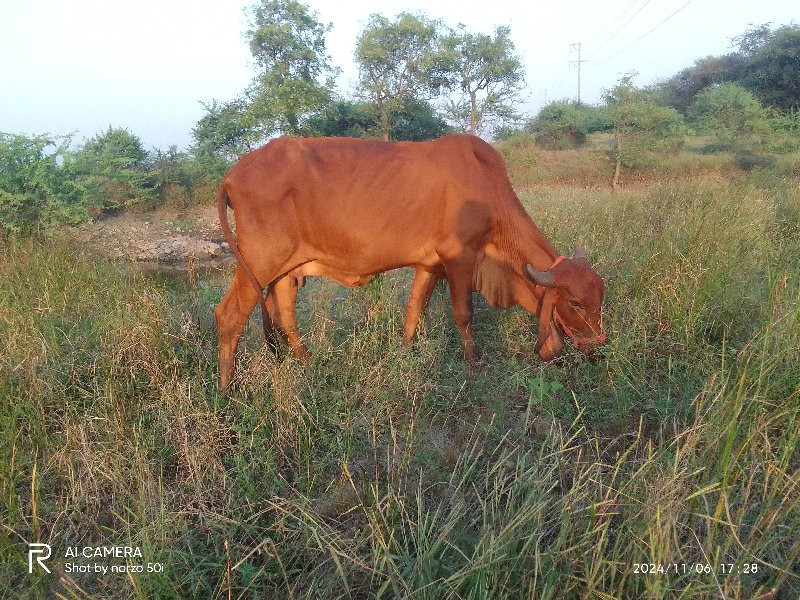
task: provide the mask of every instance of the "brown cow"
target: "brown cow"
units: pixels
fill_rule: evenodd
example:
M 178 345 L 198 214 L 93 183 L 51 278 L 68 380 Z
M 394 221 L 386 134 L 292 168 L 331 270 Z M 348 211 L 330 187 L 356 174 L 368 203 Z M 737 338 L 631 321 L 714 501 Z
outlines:
M 285 335 L 296 357 L 308 355 L 297 330 L 295 308 L 297 289 L 308 275 L 326 276 L 349 286 L 363 285 L 378 273 L 400 267 L 415 267 L 416 274 L 408 303 L 404 342 L 409 343 L 438 277 L 448 280 L 454 319 L 459 329 L 466 359 L 477 360 L 478 354 L 471 328 L 473 290 L 479 290 L 493 307 L 505 307 L 516 304 L 539 316 L 538 354 L 546 361 L 556 356 L 564 344 L 558 326 L 584 349 L 605 340 L 601 319 L 604 282 L 590 266 L 585 254 L 577 247 L 572 259 L 562 258 L 529 217 L 511 187 L 501 157 L 490 145 L 473 136 L 453 135 L 429 142 L 383 142 L 341 138 L 280 138 L 243 157 L 224 177 L 218 199 L 221 227 L 238 263 L 233 283 L 215 311 L 219 336 L 221 386 L 226 389 L 233 372 L 236 346 L 253 307 L 261 299 L 266 333 L 274 325 Z M 227 205 L 235 212 L 238 246 L 227 221 Z

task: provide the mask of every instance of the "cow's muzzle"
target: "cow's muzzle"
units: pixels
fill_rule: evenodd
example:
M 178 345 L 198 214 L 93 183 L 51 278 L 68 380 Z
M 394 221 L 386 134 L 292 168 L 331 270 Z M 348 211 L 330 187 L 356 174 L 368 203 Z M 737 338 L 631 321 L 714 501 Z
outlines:
M 607 336 L 602 324 L 602 315 L 600 325 L 600 333 L 590 337 L 581 336 L 575 333 L 564 321 L 559 314 L 557 310 L 554 310 L 555 319 L 562 330 L 573 342 L 578 348 L 585 352 L 589 351 L 595 346 L 600 345 L 606 342 Z

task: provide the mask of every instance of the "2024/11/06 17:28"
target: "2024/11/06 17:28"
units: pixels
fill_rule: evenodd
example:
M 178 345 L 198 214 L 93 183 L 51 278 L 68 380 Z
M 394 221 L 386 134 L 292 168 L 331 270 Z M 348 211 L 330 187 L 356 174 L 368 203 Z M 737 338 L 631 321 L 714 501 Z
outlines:
M 673 574 L 682 575 L 694 573 L 701 574 L 710 574 L 715 571 L 714 566 L 707 563 L 671 563 L 666 565 L 653 563 L 634 563 L 633 565 L 635 574 L 655 575 L 662 575 Z M 757 562 L 739 564 L 733 563 L 719 563 L 717 570 L 718 574 L 725 576 L 733 574 L 753 574 L 758 572 L 759 566 Z

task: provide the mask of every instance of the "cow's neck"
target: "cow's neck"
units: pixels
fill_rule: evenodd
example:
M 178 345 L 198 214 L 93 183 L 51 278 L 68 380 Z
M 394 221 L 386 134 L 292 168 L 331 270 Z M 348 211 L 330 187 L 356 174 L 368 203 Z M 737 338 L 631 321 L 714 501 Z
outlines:
M 496 245 L 507 255 L 515 270 L 519 269 L 520 274 L 526 263 L 531 265 L 536 270 L 545 271 L 549 269 L 560 254 L 548 239 L 538 228 L 520 205 L 519 212 L 515 211 L 501 219 Z

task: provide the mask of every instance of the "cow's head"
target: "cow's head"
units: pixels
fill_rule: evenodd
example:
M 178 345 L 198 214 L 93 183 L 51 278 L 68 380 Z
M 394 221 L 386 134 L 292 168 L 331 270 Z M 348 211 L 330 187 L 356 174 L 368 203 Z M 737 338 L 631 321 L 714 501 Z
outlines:
M 589 354 L 596 345 L 604 342 L 606 337 L 602 325 L 602 303 L 604 295 L 604 283 L 599 274 L 592 269 L 584 250 L 576 245 L 571 259 L 560 257 L 548 271 L 534 271 L 530 265 L 526 265 L 525 272 L 530 281 L 544 289 L 539 315 L 539 338 L 537 344 L 537 351 L 542 359 L 551 360 L 557 356 L 563 347 L 562 333 L 569 335 L 578 348 Z

